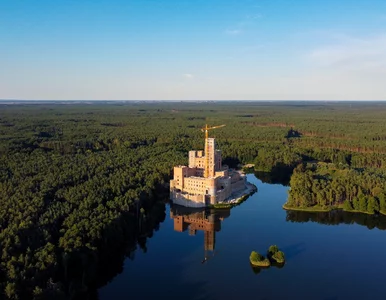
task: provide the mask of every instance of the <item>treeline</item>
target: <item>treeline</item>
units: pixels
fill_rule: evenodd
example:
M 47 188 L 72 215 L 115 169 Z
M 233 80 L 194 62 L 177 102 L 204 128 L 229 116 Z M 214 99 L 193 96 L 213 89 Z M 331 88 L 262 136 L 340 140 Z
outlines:
M 285 205 L 286 208 L 305 209 L 311 208 L 324 209 L 342 208 L 347 211 L 365 212 L 371 214 L 380 212 L 386 214 L 386 171 L 379 169 L 354 169 L 333 164 L 318 163 L 305 165 L 301 164 L 295 169 L 290 181 L 290 188 L 288 201 Z

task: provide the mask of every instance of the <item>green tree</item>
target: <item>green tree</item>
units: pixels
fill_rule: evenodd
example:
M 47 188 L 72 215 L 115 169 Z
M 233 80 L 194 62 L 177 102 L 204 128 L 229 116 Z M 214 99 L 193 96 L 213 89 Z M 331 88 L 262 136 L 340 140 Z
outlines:
M 343 208 L 345 209 L 343 210 L 349 211 L 353 210 L 353 209 L 352 205 L 350 201 L 346 199 L 344 202 Z
M 365 197 L 362 193 L 359 197 L 359 210 L 363 212 L 366 212 L 367 210 L 367 202 L 366 195 Z
M 355 196 L 353 199 L 352 203 L 353 203 L 354 210 L 359 211 L 360 209 L 360 203 L 359 198 Z
M 285 256 L 283 252 L 282 251 L 278 251 L 274 253 L 272 257 L 276 262 L 280 263 L 284 263 L 285 259 Z
M 279 251 L 279 247 L 278 249 L 277 245 L 271 245 L 268 250 L 268 253 L 273 254 Z
M 382 193 L 378 195 L 380 210 L 381 211 L 386 213 L 386 197 L 384 193 Z
M 8 283 L 5 288 L 5 295 L 10 299 L 17 299 L 18 297 L 17 298 L 16 288 L 16 284 L 14 283 Z
M 377 200 L 374 198 L 376 197 L 370 196 L 368 199 L 367 212 L 374 215 L 375 211 L 379 211 L 379 206 Z

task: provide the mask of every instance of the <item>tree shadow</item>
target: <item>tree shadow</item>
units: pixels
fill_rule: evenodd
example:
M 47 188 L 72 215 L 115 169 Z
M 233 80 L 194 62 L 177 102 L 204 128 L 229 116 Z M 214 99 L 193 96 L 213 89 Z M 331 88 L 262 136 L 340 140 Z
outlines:
M 305 243 L 303 242 L 301 243 L 299 243 L 288 246 L 283 248 L 282 251 L 285 253 L 286 261 L 290 260 L 297 256 L 306 250 Z
M 293 129 L 292 127 L 287 133 L 288 134 L 284 137 L 288 139 L 291 138 L 301 138 L 302 134 L 298 131 Z

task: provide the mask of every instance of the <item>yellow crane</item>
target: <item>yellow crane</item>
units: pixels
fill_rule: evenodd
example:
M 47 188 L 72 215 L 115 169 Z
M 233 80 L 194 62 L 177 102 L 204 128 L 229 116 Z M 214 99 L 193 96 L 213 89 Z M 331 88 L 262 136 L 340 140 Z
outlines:
M 205 162 L 204 177 L 209 177 L 209 146 L 208 142 L 209 134 L 208 135 L 209 130 L 225 127 L 226 125 L 213 126 L 211 127 L 206 124 L 205 127 L 201 128 L 201 132 L 205 132 Z

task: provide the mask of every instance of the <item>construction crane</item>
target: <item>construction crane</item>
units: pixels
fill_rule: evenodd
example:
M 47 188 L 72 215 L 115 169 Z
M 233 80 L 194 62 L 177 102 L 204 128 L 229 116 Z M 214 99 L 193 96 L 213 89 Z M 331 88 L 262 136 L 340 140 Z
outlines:
M 207 178 L 209 177 L 209 146 L 208 142 L 209 134 L 208 135 L 209 130 L 225 127 L 226 125 L 213 126 L 211 127 L 206 124 L 204 128 L 201 128 L 201 132 L 205 132 L 205 162 L 204 177 Z

